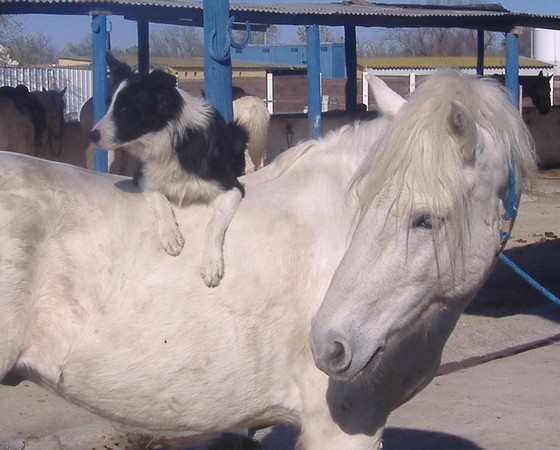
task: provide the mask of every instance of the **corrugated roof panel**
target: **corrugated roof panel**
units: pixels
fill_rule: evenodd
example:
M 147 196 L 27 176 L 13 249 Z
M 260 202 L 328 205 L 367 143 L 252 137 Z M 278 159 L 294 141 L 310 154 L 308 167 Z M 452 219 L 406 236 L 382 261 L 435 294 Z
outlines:
M 358 58 L 358 64 L 363 67 L 370 67 L 375 69 L 392 70 L 390 69 L 407 70 L 432 69 L 447 67 L 457 67 L 463 69 L 475 69 L 477 66 L 477 59 L 473 56 L 463 56 L 461 57 L 390 57 L 368 58 Z M 523 57 L 519 57 L 519 67 L 530 69 L 553 69 L 555 65 Z M 485 68 L 490 69 L 503 69 L 505 66 L 505 56 L 485 56 L 484 61 Z
M 303 3 L 269 4 L 256 2 L 248 3 L 230 3 L 230 11 L 237 21 L 249 21 L 262 24 L 321 25 L 335 26 L 432 27 L 448 27 L 479 28 L 494 31 L 508 31 L 515 26 L 529 26 L 560 29 L 560 16 L 552 16 L 510 12 L 498 4 L 457 6 L 433 5 L 368 3 L 362 0 L 355 0 L 358 5 L 351 2 L 325 3 Z M 65 14 L 86 14 L 95 9 L 109 11 L 114 14 L 155 22 L 170 23 L 189 21 L 198 25 L 202 24 L 202 2 L 190 0 L 0 0 L 0 5 L 3 14 L 26 13 Z

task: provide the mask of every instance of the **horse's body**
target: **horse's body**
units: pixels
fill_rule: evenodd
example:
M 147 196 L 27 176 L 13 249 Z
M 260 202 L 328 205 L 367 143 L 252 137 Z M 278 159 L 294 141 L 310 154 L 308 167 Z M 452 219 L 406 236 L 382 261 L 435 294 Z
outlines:
M 209 290 L 199 279 L 198 262 L 210 209 L 200 205 L 174 211 L 183 233 L 190 237 L 179 257 L 171 258 L 159 247 L 152 211 L 128 179 L 93 173 L 72 167 L 9 154 L 0 157 L 0 380 L 10 369 L 103 416 L 153 430 L 176 430 L 192 434 L 206 434 L 242 427 L 286 423 L 302 427 L 298 445 L 304 449 L 335 449 L 362 450 L 378 447 L 387 414 L 432 378 L 442 345 L 453 326 L 464 292 L 457 292 L 459 306 L 445 304 L 451 312 L 433 319 L 433 296 L 423 294 L 417 304 L 408 297 L 372 306 L 375 316 L 361 312 L 363 294 L 381 292 L 391 297 L 391 286 L 401 286 L 379 264 L 386 257 L 391 265 L 396 259 L 381 246 L 388 238 L 369 207 L 358 217 L 357 204 L 370 198 L 362 181 L 373 167 L 367 156 L 391 126 L 391 114 L 402 101 L 385 86 L 377 87 L 378 104 L 386 106 L 387 116 L 336 131 L 321 140 L 300 144 L 270 165 L 242 180 L 247 192 L 228 230 L 224 248 L 226 273 L 219 287 Z M 321 368 L 337 366 L 320 360 L 321 347 L 332 335 L 328 327 L 346 320 L 351 308 L 328 315 L 346 297 L 356 305 L 356 332 L 362 332 L 364 317 L 373 333 L 392 329 L 404 339 L 391 338 L 391 355 L 397 367 L 386 364 L 383 378 L 376 371 L 352 381 L 333 381 L 315 367 L 307 340 L 312 318 L 319 309 L 335 270 L 337 274 L 313 326 L 312 343 Z M 503 198 L 509 148 L 491 152 L 479 183 L 491 184 L 491 190 L 474 192 L 478 203 L 489 202 L 483 213 L 492 212 L 485 234 L 494 242 L 501 213 L 495 188 Z M 425 339 L 412 343 L 399 325 L 421 307 L 427 312 L 415 316 L 427 330 Z M 495 249 L 484 252 L 482 264 L 468 293 L 479 286 L 495 258 Z M 419 347 L 409 366 L 425 371 L 405 379 L 398 344 L 407 356 Z M 371 230 L 380 236 L 379 243 L 372 235 L 371 247 L 356 248 L 372 219 Z M 366 333 L 362 345 L 353 349 L 361 358 L 372 346 Z M 342 298 L 336 294 L 342 280 L 351 278 L 358 273 Z M 419 280 L 413 286 L 425 293 L 435 286 L 431 277 L 426 288 Z M 379 282 L 379 273 L 390 282 L 369 288 L 371 281 Z M 481 151 L 490 137 L 481 127 Z M 432 336 L 437 336 L 434 350 L 425 350 Z M 358 169 L 358 181 L 349 193 L 348 186 Z M 422 261 L 429 266 L 434 258 L 427 252 Z M 524 132 L 514 129 L 511 144 Z M 501 106 L 507 97 L 489 98 Z M 471 165 L 472 175 L 478 174 L 479 166 Z
M 29 92 L 25 86 L 20 85 L 16 88 L 5 86 L 0 89 L 0 150 L 8 150 L 26 154 L 39 156 L 45 153 L 48 145 L 54 154 L 59 150 L 63 137 L 65 104 L 64 100 L 65 88 L 61 91 L 53 90 L 34 91 Z
M 269 423 L 313 424 L 314 401 L 324 405 L 324 398 L 317 398 L 316 389 L 325 391 L 328 378 L 315 369 L 306 344 L 310 318 L 318 306 L 338 261 L 343 255 L 354 212 L 346 203 L 346 187 L 368 147 L 361 145 L 377 135 L 386 121 L 364 124 L 361 131 L 348 128 L 319 143 L 305 145 L 243 181 L 248 191 L 227 233 L 225 245 L 226 270 L 220 287 L 210 290 L 199 280 L 199 258 L 210 210 L 200 205 L 175 212 L 183 233 L 189 238 L 180 256 L 172 258 L 160 249 L 152 211 L 128 179 L 98 174 L 68 166 L 9 154 L 1 155 L 0 198 L 0 380 L 10 368 L 105 417 L 153 429 L 174 430 L 195 434 Z M 326 437 L 315 439 L 306 448 L 333 448 Z M 277 179 L 275 174 L 300 151 L 303 155 Z M 329 203 L 315 201 L 324 195 Z M 339 145 L 340 139 L 348 146 L 346 150 Z

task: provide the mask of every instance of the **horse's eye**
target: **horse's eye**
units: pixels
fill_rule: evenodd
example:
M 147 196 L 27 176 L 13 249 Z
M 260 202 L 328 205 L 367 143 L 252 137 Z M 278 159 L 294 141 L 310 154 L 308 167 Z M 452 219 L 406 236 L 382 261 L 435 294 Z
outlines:
M 421 214 L 419 215 L 413 219 L 412 223 L 412 227 L 417 228 L 432 229 L 433 225 L 431 216 L 428 214 Z

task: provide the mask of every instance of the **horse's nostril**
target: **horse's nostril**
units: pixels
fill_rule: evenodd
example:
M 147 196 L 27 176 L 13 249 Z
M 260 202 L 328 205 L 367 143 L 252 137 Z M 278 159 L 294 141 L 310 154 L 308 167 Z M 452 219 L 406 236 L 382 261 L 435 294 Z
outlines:
M 333 341 L 330 349 L 329 356 L 329 360 L 328 365 L 331 373 L 335 374 L 339 374 L 347 371 L 350 366 L 352 359 L 351 351 L 348 348 L 343 342 L 337 341 Z
M 95 144 L 97 144 L 99 141 L 101 137 L 101 135 L 99 131 L 97 130 L 92 130 L 89 134 L 89 139 Z

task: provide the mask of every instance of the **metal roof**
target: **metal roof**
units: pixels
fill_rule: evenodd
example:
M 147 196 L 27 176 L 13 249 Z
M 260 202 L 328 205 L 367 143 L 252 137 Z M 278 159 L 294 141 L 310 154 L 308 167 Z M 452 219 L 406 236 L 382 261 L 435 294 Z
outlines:
M 434 69 L 445 67 L 454 67 L 464 69 L 477 69 L 477 58 L 474 56 L 459 56 L 457 57 L 383 57 L 361 58 L 357 58 L 358 66 L 363 68 L 368 67 L 380 70 L 390 70 L 394 69 L 403 70 Z M 546 69 L 550 70 L 554 68 L 554 64 L 552 64 L 520 56 L 519 59 L 519 69 Z M 505 68 L 505 56 L 498 56 L 492 55 L 484 57 L 484 65 L 485 69 L 502 70 Z
M 193 57 L 189 58 L 179 57 L 162 57 L 152 56 L 150 59 L 150 67 L 171 68 L 178 71 L 190 71 L 195 70 L 204 71 L 204 59 L 201 57 Z M 231 62 L 233 72 L 234 71 L 261 72 L 266 71 L 276 72 L 280 71 L 297 72 L 306 71 L 306 65 L 279 64 L 275 63 L 251 61 L 233 60 Z M 92 62 L 91 57 L 84 56 L 80 57 L 71 56 L 67 58 L 63 57 L 59 58 L 67 62 L 61 67 L 89 66 Z M 125 62 L 133 67 L 137 66 L 137 59 L 136 55 L 123 54 L 118 56 L 119 60 Z
M 354 0 L 331 3 L 309 3 L 269 4 L 257 2 L 251 3 L 230 3 L 230 12 L 238 22 L 250 21 L 257 24 L 350 26 L 373 27 L 454 27 L 500 31 L 509 31 L 516 26 L 524 26 L 560 29 L 560 17 L 510 12 L 499 4 L 490 4 L 457 6 L 368 3 L 363 0 Z M 202 25 L 202 2 L 190 0 L 0 0 L 0 14 L 29 14 L 33 13 L 52 14 L 83 15 L 101 11 L 131 19 L 167 23 L 179 23 L 198 26 Z

